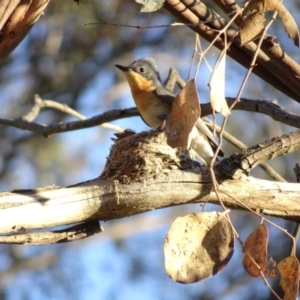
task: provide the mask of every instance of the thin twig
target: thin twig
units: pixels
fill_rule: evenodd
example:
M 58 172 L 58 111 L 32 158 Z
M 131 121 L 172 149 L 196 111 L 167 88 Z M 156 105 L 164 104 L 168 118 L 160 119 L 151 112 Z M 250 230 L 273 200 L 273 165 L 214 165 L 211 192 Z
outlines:
M 22 118 L 16 119 L 0 118 L 0 125 L 6 125 L 24 130 L 27 130 L 47 137 L 53 134 L 58 133 L 72 131 L 80 129 L 93 127 L 101 124 L 119 119 L 131 117 L 139 115 L 136 108 L 130 108 L 128 109 L 119 109 L 108 111 L 104 113 L 85 120 L 67 122 L 63 122 L 55 123 L 48 125 L 36 122 L 30 122 L 20 119 Z
M 234 102 L 230 107 L 231 111 L 235 105 L 240 101 L 240 99 L 242 92 L 251 73 L 255 65 L 256 60 L 260 49 L 260 46 L 263 40 L 264 36 L 268 29 L 274 21 L 277 15 L 277 12 L 275 12 L 272 18 L 267 25 L 263 31 L 260 40 L 258 44 L 250 65 L 245 76 L 241 85 L 235 101 Z M 216 151 L 216 153 L 213 159 L 213 163 L 216 158 L 218 152 L 221 147 L 222 141 L 222 135 L 225 130 L 226 125 L 229 117 L 229 115 L 227 115 L 224 119 L 221 127 L 220 134 L 220 141 Z M 210 169 L 213 171 L 212 166 Z
M 94 25 L 107 25 L 117 27 L 121 27 L 132 28 L 142 30 L 152 29 L 163 28 L 167 28 L 177 26 L 188 26 L 190 27 L 202 25 L 211 23 L 218 20 L 222 20 L 224 18 L 221 16 L 217 16 L 212 19 L 206 21 L 202 21 L 198 23 L 182 23 L 176 22 L 168 24 L 154 25 L 149 25 L 145 26 L 141 25 L 135 25 L 125 24 L 106 22 L 108 21 L 100 22 L 88 22 L 84 23 L 85 26 Z M 235 11 L 228 14 L 229 15 L 235 14 L 236 12 Z
M 21 118 L 14 119 L 0 118 L 0 125 L 5 125 L 21 129 L 22 130 L 27 130 L 47 137 L 53 134 L 72 131 L 80 129 L 84 129 L 100 125 L 100 124 L 120 119 L 138 116 L 140 116 L 136 108 L 132 107 L 133 108 L 111 110 L 88 119 L 81 121 L 61 122 L 47 125 L 36 122 L 30 122 Z M 300 119 L 299 115 L 294 114 L 285 110 L 276 104 L 269 101 L 263 100 L 240 98 L 240 102 L 232 109 L 246 111 L 257 112 L 266 115 L 279 122 L 298 128 L 300 128 Z M 210 103 L 201 104 L 201 111 L 203 116 L 210 115 L 212 111 Z M 235 98 L 226 98 L 227 102 L 229 106 L 235 102 Z M 181 80 L 180 85 L 182 86 L 183 82 Z
M 62 230 L 46 232 L 40 232 L 19 234 L 15 235 L 4 236 L 0 236 L 0 244 L 24 244 L 37 245 L 54 244 L 67 242 L 71 242 L 89 237 L 95 234 L 99 233 L 103 230 L 99 223 L 100 222 L 85 222 L 87 223 L 82 223 Z
M 260 50 L 260 47 L 263 41 L 265 35 L 267 31 L 271 25 L 275 20 L 277 15 L 277 11 L 275 11 L 271 19 L 267 25 L 265 27 L 258 42 L 256 51 L 255 52 L 250 65 L 244 78 L 241 86 L 237 95 L 236 100 L 232 105 L 230 108 L 231 110 L 239 100 L 242 94 L 244 88 L 249 77 L 252 72 L 252 71 L 255 66 L 257 57 Z
M 42 99 L 39 95 L 35 94 L 34 100 L 34 104 L 31 109 L 25 116 L 21 117 L 22 120 L 27 120 L 25 121 L 31 122 L 37 117 L 39 113 L 41 108 L 50 108 L 55 109 L 62 112 L 66 114 L 72 115 L 80 120 L 86 120 L 87 118 L 83 115 L 68 106 L 69 105 L 59 103 L 59 102 L 51 100 L 46 100 Z M 98 126 L 100 126 L 104 128 L 119 132 L 123 132 L 124 130 L 122 127 L 108 123 L 103 123 Z
M 272 40 L 268 40 L 264 51 L 259 51 L 258 62 L 258 66 L 252 71 L 257 75 L 283 93 L 297 101 L 300 102 L 299 76 L 296 75 L 300 72 L 300 66 L 290 58 L 287 62 L 284 58 L 288 55 Z M 183 22 L 188 23 L 194 23 L 212 18 L 215 13 L 210 10 L 202 1 L 194 1 L 192 5 L 190 0 L 166 0 L 164 3 L 164 8 L 176 16 Z M 235 39 L 227 54 L 228 55 L 246 68 L 248 68 L 251 62 L 252 57 L 257 48 L 255 43 L 251 42 L 241 47 L 239 39 Z M 208 26 L 204 26 L 190 27 L 208 41 L 211 42 L 214 38 L 216 34 Z M 215 45 L 218 49 L 223 50 L 224 48 L 224 42 L 221 36 L 216 42 Z M 214 26 L 212 29 L 223 29 L 225 20 L 222 22 L 214 22 Z M 227 32 L 229 39 L 236 34 L 236 29 L 229 28 Z M 271 56 L 277 56 L 275 61 L 270 60 L 269 51 Z M 271 47 L 270 52 L 266 47 Z M 282 59 L 284 62 L 280 63 Z
M 269 220 L 265 217 L 249 207 L 249 206 L 243 203 L 236 198 L 230 194 L 221 189 L 218 190 L 222 193 L 223 193 L 234 200 L 249 211 L 251 212 L 262 219 L 275 227 L 286 234 L 291 238 L 294 245 L 295 245 L 295 239 L 293 235 L 291 234 L 285 229 L 281 227 L 275 223 Z

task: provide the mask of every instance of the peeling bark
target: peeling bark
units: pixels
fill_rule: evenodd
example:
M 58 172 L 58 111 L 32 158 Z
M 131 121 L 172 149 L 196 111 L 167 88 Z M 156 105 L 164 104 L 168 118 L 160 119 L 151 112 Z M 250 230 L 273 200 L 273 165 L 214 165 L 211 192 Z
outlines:
M 0 62 L 2 62 L 24 38 L 32 27 L 39 19 L 43 15 L 44 11 L 50 0 L 22 0 L 20 1 L 5 1 L 0 4 Z

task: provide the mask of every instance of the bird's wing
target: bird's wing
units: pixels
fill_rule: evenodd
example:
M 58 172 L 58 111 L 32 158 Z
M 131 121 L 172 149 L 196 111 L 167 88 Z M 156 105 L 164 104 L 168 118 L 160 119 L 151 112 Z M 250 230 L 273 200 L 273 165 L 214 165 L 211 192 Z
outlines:
M 212 133 L 206 125 L 202 120 L 203 119 L 199 118 L 196 123 L 195 125 L 197 128 L 199 130 L 208 137 L 209 141 L 211 145 L 214 150 L 217 148 L 218 144 L 214 137 Z M 219 156 L 223 156 L 225 155 L 222 149 L 220 149 L 218 155 Z
M 153 92 L 161 99 L 170 107 L 172 106 L 172 103 L 176 95 L 169 90 L 163 86 L 160 86 Z

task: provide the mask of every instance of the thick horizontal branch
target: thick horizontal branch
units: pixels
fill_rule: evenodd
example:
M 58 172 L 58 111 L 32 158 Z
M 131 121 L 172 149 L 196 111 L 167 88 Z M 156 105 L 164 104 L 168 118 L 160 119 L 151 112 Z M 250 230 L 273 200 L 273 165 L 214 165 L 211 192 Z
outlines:
M 166 135 L 162 132 L 150 131 L 131 135 L 115 141 L 103 172 L 99 178 L 64 188 L 53 186 L 31 190 L 17 190 L 0 194 L 0 233 L 4 234 L 30 230 L 43 229 L 55 226 L 84 222 L 116 219 L 162 208 L 190 203 L 209 202 L 219 204 L 217 196 L 212 190 L 211 174 L 207 168 L 190 159 L 187 153 L 183 152 L 178 157 L 178 149 L 173 149 L 166 144 Z M 215 166 L 216 176 L 219 186 L 219 192 L 225 207 L 243 209 L 250 208 L 260 213 L 279 217 L 300 222 L 300 184 L 274 182 L 248 177 L 241 172 L 238 177 L 228 176 L 230 163 L 233 167 L 233 174 L 236 174 L 237 160 L 243 162 L 246 158 L 244 152 L 242 157 L 234 156 L 222 161 Z M 277 139 L 272 149 L 282 148 L 281 155 L 285 150 L 284 135 L 279 144 Z M 264 148 L 254 154 L 250 148 L 249 158 L 265 157 Z
M 177 170 L 166 172 L 161 172 L 156 178 L 130 184 L 121 184 L 116 181 L 98 179 L 80 184 L 75 187 L 50 189 L 41 189 L 24 192 L 12 193 L 1 193 L 0 198 L 1 205 L 0 216 L 0 233 L 6 233 L 46 228 L 86 221 L 112 220 L 162 208 L 190 203 L 209 202 L 219 204 L 215 193 L 211 193 L 211 187 L 210 175 L 205 167 L 198 170 L 206 175 Z M 272 182 L 244 176 L 239 180 L 226 180 L 220 181 L 220 186 L 222 201 L 226 207 L 234 209 L 245 209 L 244 205 L 253 209 L 257 212 L 273 216 L 281 217 L 300 222 L 300 201 L 299 203 L 300 188 L 299 184 Z

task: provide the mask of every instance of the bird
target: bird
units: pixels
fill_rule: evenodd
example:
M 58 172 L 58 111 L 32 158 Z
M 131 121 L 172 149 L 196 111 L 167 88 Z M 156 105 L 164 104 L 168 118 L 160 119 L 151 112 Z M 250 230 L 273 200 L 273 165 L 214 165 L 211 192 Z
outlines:
M 162 125 L 165 120 L 167 123 L 172 104 L 175 98 L 175 94 L 169 90 L 162 84 L 159 72 L 155 60 L 151 57 L 145 57 L 147 58 L 138 59 L 127 66 L 119 65 L 114 65 L 124 73 L 130 87 L 133 99 L 140 115 L 143 120 L 148 126 L 156 129 Z M 205 164 L 210 165 L 218 144 L 213 135 L 201 118 L 199 118 L 196 122 L 189 136 L 191 152 L 192 156 L 195 156 Z M 219 156 L 224 156 L 224 152 L 221 148 L 218 153 Z

